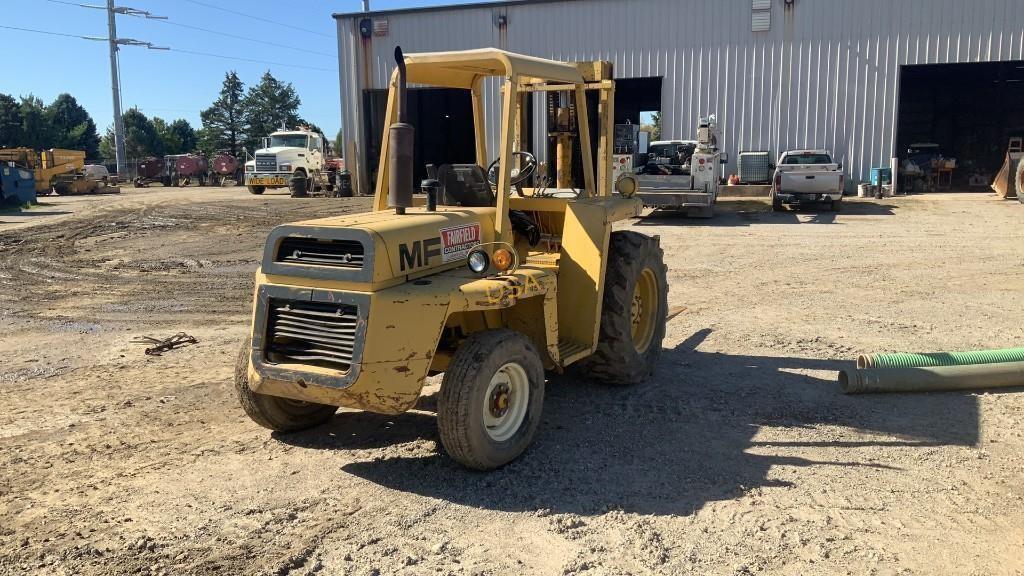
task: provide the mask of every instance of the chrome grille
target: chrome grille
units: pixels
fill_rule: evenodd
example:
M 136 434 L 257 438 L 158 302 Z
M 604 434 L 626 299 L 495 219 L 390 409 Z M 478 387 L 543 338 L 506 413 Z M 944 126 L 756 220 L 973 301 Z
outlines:
M 298 363 L 348 371 L 351 365 L 357 326 L 357 310 L 355 306 L 316 302 L 270 299 L 265 354 L 267 360 L 273 363 Z
M 276 156 L 271 154 L 272 155 L 255 155 L 255 168 L 257 172 L 276 172 L 277 168 L 276 160 Z
M 361 242 L 354 240 L 321 240 L 309 238 L 293 237 L 285 237 L 280 242 L 275 260 L 282 263 L 325 266 L 352 269 L 362 269 L 364 260 L 364 249 Z

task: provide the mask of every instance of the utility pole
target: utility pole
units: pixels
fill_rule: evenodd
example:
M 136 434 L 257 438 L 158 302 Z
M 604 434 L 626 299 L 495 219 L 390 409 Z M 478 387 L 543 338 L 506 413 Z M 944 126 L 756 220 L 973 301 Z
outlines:
M 118 65 L 118 49 L 114 0 L 107 0 L 108 33 L 113 101 L 116 165 L 118 174 L 122 179 L 127 175 L 123 117 L 121 109 L 120 85 Z
M 115 152 L 118 175 L 124 178 L 126 174 L 126 154 L 124 136 L 124 127 L 121 106 L 118 54 L 120 45 L 139 46 L 155 50 L 170 50 L 166 47 L 159 47 L 147 42 L 125 38 L 118 38 L 116 31 L 116 14 L 144 17 L 148 19 L 167 19 L 167 17 L 155 16 L 146 11 L 125 7 L 118 7 L 114 5 L 114 0 L 106 0 L 106 5 L 77 4 L 79 7 L 106 10 L 108 20 L 108 37 L 85 36 L 81 38 L 96 41 L 106 41 L 109 46 L 114 119 L 115 145 Z

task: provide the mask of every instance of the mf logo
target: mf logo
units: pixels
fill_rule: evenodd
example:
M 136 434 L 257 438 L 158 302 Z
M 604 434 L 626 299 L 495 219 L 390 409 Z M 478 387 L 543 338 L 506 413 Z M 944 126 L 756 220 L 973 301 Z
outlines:
M 440 251 L 441 240 L 438 236 L 421 240 L 416 240 L 410 244 L 402 243 L 399 246 L 400 268 L 401 271 L 430 265 L 431 258 L 441 256 L 441 249 Z

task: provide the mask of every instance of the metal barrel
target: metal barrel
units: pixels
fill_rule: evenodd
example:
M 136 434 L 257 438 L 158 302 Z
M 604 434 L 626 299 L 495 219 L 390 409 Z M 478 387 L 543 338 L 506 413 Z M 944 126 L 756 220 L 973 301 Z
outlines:
M 177 171 L 180 176 L 191 176 L 197 174 L 205 173 L 208 168 L 206 158 L 200 155 L 187 154 L 179 156 L 176 160 L 176 167 Z
M 1024 362 L 1004 362 L 972 365 L 934 366 L 891 368 L 861 368 L 839 372 L 839 381 L 842 391 L 846 394 L 888 392 L 918 392 L 980 389 L 1024 386 Z
M 147 178 L 155 178 L 163 173 L 166 165 L 163 158 L 149 157 L 140 162 L 137 169 L 137 172 L 140 177 Z
M 220 153 L 215 156 L 212 163 L 213 171 L 221 175 L 233 175 L 238 167 L 238 161 L 233 155 L 225 153 Z

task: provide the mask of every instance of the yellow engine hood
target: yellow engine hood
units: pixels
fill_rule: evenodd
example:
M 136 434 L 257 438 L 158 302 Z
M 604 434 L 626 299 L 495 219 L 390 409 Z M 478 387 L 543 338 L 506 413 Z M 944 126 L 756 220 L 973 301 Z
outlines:
M 322 218 L 294 223 L 286 226 L 293 231 L 301 231 L 311 237 L 318 237 L 317 230 L 342 229 L 365 232 L 374 245 L 368 252 L 373 254 L 373 283 L 409 275 L 417 275 L 458 265 L 464 261 L 470 248 L 479 243 L 493 241 L 495 208 L 455 208 L 439 207 L 437 212 L 428 212 L 421 208 L 410 208 L 405 215 L 397 215 L 391 210 Z

